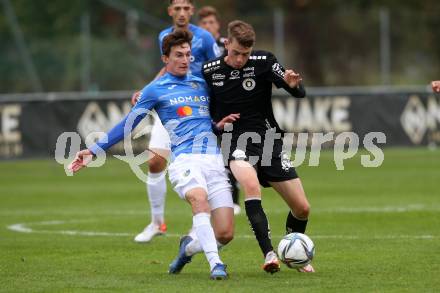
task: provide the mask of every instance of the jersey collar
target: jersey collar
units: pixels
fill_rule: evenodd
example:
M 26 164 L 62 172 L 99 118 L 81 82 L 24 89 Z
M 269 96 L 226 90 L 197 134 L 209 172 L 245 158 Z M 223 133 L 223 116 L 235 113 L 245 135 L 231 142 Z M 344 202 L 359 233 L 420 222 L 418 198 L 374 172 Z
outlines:
M 187 80 L 189 75 L 188 74 L 181 76 L 171 74 L 173 73 L 167 72 L 166 73 L 164 76 L 168 75 L 170 77 L 177 80 L 181 80 L 182 81 Z

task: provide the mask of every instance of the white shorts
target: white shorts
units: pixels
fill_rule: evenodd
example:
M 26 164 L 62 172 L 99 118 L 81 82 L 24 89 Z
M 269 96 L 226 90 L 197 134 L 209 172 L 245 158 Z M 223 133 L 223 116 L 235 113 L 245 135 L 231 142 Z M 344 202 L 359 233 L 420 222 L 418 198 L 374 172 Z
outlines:
M 154 122 L 153 126 L 151 130 L 150 139 L 148 148 L 151 149 L 159 149 L 170 150 L 170 146 L 171 144 L 169 135 L 167 131 L 162 124 L 160 119 L 155 111 L 153 117 L 154 121 Z
M 172 184 L 174 189 L 182 199 L 185 199 L 185 194 L 190 190 L 196 188 L 202 188 L 208 193 L 208 200 L 211 210 L 222 207 L 228 207 L 233 208 L 231 188 L 223 162 L 223 157 L 219 154 L 181 154 L 168 166 L 169 179 Z

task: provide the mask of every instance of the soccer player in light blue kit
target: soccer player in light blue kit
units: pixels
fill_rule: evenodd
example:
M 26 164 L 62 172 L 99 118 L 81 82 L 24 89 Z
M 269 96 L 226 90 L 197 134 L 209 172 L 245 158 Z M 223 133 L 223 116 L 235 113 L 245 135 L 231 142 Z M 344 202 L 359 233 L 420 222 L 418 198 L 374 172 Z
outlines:
M 152 128 L 148 147 L 151 151 L 147 163 L 149 171 L 147 182 L 147 193 L 150 204 L 151 216 L 151 223 L 146 226 L 134 239 L 137 243 L 145 243 L 151 241 L 153 237 L 164 234 L 167 229 L 164 216 L 166 191 L 167 187 L 165 179 L 165 172 L 167 165 L 167 159 L 170 153 L 170 139 L 166 130 L 157 115 L 154 115 L 154 123 Z M 190 24 L 190 19 L 194 12 L 193 0 L 169 0 L 168 13 L 173 20 L 173 26 L 162 31 L 159 35 L 159 43 L 162 53 L 162 42 L 165 36 L 171 33 L 176 29 L 180 29 L 189 30 L 193 35 L 191 53 L 190 73 L 198 77 L 202 78 L 201 68 L 203 62 L 214 59 L 220 55 L 220 51 L 212 35 L 207 31 L 197 26 Z M 132 103 L 136 104 L 137 95 L 135 94 Z M 157 75 L 160 76 L 165 72 L 165 68 Z
M 106 139 L 102 139 L 88 149 L 78 152 L 75 159 L 69 167 L 73 172 L 77 172 L 91 161 L 92 156 L 105 151 L 128 135 L 147 114 L 150 110 L 155 109 L 164 125 L 170 135 L 171 141 L 172 162 L 169 167 L 169 178 L 179 196 L 191 205 L 193 214 L 193 227 L 196 237 L 185 236 L 181 239 L 177 258 L 170 265 L 169 274 L 178 274 L 189 261 L 195 253 L 203 251 L 210 265 L 212 279 L 221 280 L 227 278 L 226 267 L 221 260 L 218 253 L 218 247 L 227 244 L 233 238 L 233 205 L 230 187 L 220 152 L 209 112 L 209 95 L 205 81 L 188 73 L 191 53 L 191 33 L 183 30 L 177 30 L 164 38 L 162 59 L 166 65 L 166 74 L 152 82 L 143 89 L 138 102 L 127 116 L 109 132 Z M 240 117 L 234 113 L 222 119 L 215 127 L 222 130 L 225 123 L 233 122 Z
M 191 24 L 187 18 L 177 14 L 176 19 L 173 20 L 175 24 L 159 33 L 159 41 L 161 48 L 164 37 L 173 32 L 177 26 L 180 28 L 189 30 L 193 35 L 191 53 L 190 73 L 198 77 L 203 78 L 202 72 L 202 66 L 204 62 L 215 59 L 221 55 L 220 49 L 211 33 L 201 27 Z M 192 5 L 192 1 L 184 0 L 174 0 L 170 1 L 169 14 L 173 16 L 174 14 L 172 10 L 177 9 L 188 9 L 192 10 L 191 15 L 193 14 L 194 6 Z M 188 5 L 181 7 L 177 3 L 179 2 L 188 3 Z

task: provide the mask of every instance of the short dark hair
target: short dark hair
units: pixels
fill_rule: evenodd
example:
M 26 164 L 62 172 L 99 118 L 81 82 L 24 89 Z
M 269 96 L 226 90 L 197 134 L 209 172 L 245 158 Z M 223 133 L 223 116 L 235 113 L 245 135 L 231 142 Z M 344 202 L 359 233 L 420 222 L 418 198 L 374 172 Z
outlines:
M 193 5 L 194 5 L 194 1 L 192 0 L 186 0 L 187 2 Z M 169 3 L 169 5 L 172 5 L 173 4 L 175 0 L 170 0 Z
M 178 29 L 164 37 L 163 41 L 162 42 L 162 49 L 163 55 L 169 56 L 172 47 L 181 45 L 185 43 L 187 43 L 191 46 L 191 42 L 193 35 L 190 31 L 186 30 Z
M 256 38 L 256 35 L 254 30 L 252 26 L 249 24 L 243 21 L 239 20 L 234 20 L 228 24 L 228 38 L 231 42 L 233 40 L 231 39 L 236 39 L 239 44 L 244 47 L 248 48 L 253 46 L 255 42 Z
M 205 6 L 199 9 L 197 14 L 199 20 L 203 20 L 202 19 L 212 15 L 215 16 L 218 22 L 220 20 L 218 10 L 211 6 Z

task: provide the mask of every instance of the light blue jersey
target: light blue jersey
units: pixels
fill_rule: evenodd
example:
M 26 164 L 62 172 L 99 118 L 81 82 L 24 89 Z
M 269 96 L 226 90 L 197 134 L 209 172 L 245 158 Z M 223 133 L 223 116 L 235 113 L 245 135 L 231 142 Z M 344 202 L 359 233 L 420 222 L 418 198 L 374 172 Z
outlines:
M 91 147 L 90 151 L 95 154 L 102 150 L 106 150 L 124 138 L 124 125 L 130 127 L 126 133 L 127 136 L 149 112 L 150 110 L 155 109 L 170 137 L 171 143 L 172 160 L 182 153 L 195 154 L 220 154 L 217 144 L 217 139 L 215 135 L 212 131 L 212 124 L 209 112 L 209 96 L 206 82 L 202 79 L 190 74 L 180 77 L 167 73 L 161 77 L 148 85 L 142 90 L 139 100 L 126 117 L 108 133 L 108 138 L 107 142 L 101 141 Z
M 202 68 L 202 64 L 207 61 L 212 60 L 220 56 L 221 52 L 215 40 L 211 34 L 207 31 L 195 25 L 189 24 L 189 29 L 192 33 L 193 37 L 191 45 L 191 49 L 192 57 L 191 55 L 190 73 L 198 77 L 203 78 L 201 70 Z M 164 37 L 173 32 L 174 28 L 173 26 L 162 31 L 159 35 L 159 42 L 161 53 L 162 55 L 162 44 Z

